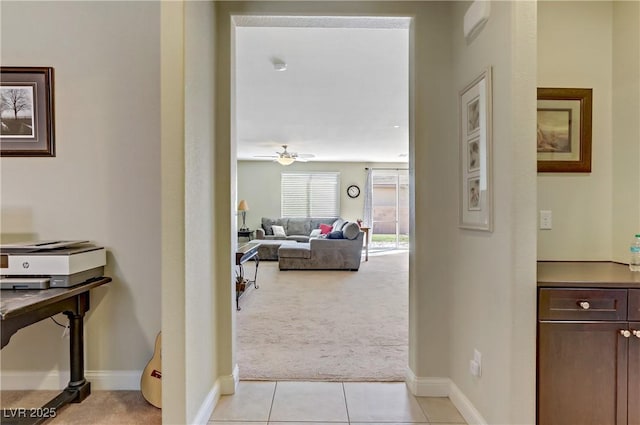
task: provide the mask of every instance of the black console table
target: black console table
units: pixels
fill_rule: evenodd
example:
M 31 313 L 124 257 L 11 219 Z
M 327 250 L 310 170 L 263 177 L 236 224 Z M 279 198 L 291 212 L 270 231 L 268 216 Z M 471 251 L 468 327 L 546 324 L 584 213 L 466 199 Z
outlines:
M 248 286 L 252 285 L 257 289 L 258 287 L 256 283 L 259 261 L 258 250 L 260 243 L 249 243 L 240 247 L 239 247 L 236 253 L 236 265 L 238 269 L 236 275 L 236 306 L 237 310 L 241 310 L 238 303 L 240 297 L 248 288 Z M 256 262 L 256 267 L 254 276 L 252 280 L 245 279 L 244 263 L 252 259 Z
M 90 308 L 90 290 L 94 288 L 110 282 L 112 278 L 104 277 L 69 288 L 53 288 L 41 290 L 2 290 L 0 297 L 1 349 L 7 345 L 12 335 L 20 329 L 59 313 L 63 313 L 68 317 L 70 337 L 70 380 L 66 388 L 57 396 L 42 407 L 37 409 L 3 409 L 2 414 L 2 424 L 40 424 L 50 418 L 55 417 L 56 410 L 69 403 L 80 403 L 91 394 L 90 383 L 84 378 L 84 350 L 83 319 L 85 314 Z
M 255 232 L 254 230 L 244 229 L 240 230 L 238 230 L 237 235 L 238 233 L 238 238 L 242 237 L 247 238 L 250 240 L 253 239 L 253 236 Z

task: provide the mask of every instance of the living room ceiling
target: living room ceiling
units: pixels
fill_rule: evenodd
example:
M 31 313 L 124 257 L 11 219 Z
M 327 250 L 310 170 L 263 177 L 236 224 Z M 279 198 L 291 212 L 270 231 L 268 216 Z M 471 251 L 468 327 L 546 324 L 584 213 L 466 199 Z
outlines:
M 261 17 L 259 25 L 236 26 L 236 74 L 237 158 L 244 160 L 271 160 L 260 155 L 276 155 L 286 143 L 290 152 L 315 155 L 309 161 L 407 162 L 408 158 L 408 70 L 409 34 L 407 18 L 276 18 Z

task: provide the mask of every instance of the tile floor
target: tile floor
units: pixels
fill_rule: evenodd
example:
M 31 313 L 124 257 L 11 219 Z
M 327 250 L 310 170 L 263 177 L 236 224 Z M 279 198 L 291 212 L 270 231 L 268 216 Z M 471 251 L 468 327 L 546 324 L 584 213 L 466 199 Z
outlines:
M 403 383 L 311 382 L 290 382 L 286 381 L 272 382 L 241 381 L 234 396 L 222 396 L 210 419 L 209 425 L 262 425 L 271 424 L 292 425 L 312 423 L 316 425 L 359 424 L 375 425 L 408 424 L 467 424 L 448 398 L 414 397 Z

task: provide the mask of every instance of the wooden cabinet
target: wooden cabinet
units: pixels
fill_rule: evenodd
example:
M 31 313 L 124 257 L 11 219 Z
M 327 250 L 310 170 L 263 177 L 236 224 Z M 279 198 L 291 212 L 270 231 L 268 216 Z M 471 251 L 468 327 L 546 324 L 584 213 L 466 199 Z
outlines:
M 635 333 L 636 340 L 629 343 L 628 378 L 628 425 L 640 425 L 640 334 Z M 640 289 L 629 289 L 629 311 L 630 329 L 640 331 Z
M 586 287 L 562 287 L 562 282 L 538 282 L 538 353 L 537 376 L 537 425 L 640 425 L 640 286 L 627 282 L 627 287 L 596 287 L 597 281 Z M 586 280 L 576 278 L 576 284 Z M 625 286 L 618 281 L 616 286 Z

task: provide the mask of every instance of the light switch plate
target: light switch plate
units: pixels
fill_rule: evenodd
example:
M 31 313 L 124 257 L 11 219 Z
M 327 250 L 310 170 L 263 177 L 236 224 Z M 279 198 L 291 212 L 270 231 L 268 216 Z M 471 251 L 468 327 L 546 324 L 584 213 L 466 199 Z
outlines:
M 543 230 L 548 230 L 552 229 L 552 211 L 550 210 L 540 210 L 539 215 L 539 224 L 540 222 L 539 228 Z

